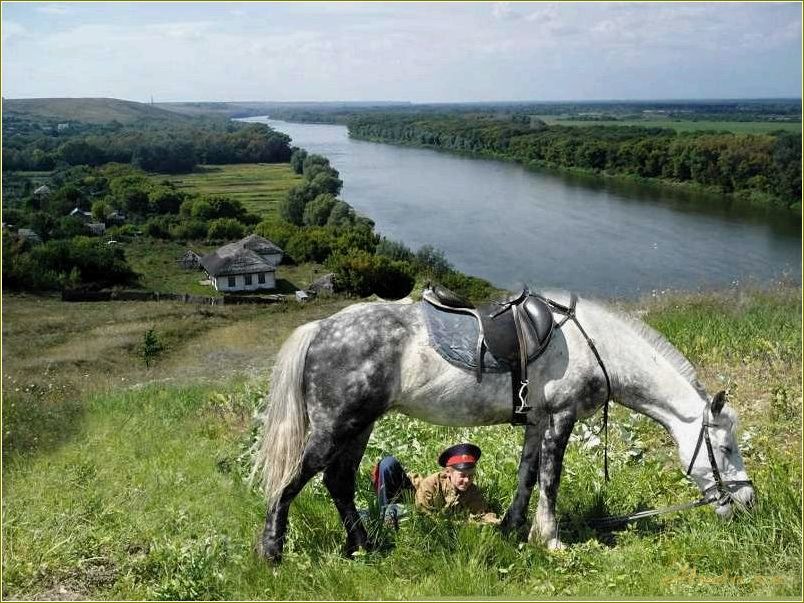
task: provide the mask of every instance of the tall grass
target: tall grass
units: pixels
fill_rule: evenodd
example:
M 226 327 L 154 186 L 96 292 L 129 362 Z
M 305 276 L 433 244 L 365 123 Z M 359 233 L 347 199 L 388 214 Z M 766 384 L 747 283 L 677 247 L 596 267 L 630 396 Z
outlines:
M 250 308 L 208 319 L 216 323 L 189 342 L 177 346 L 153 369 L 128 372 L 125 360 L 105 365 L 114 380 L 126 375 L 144 383 L 135 387 L 73 385 L 77 414 L 69 435 L 55 445 L 4 456 L 3 539 L 3 597 L 8 598 L 217 599 L 346 599 L 497 598 L 800 598 L 801 594 L 801 413 L 800 290 L 734 294 L 674 296 L 633 306 L 691 357 L 710 391 L 729 380 L 743 424 L 739 434 L 748 471 L 757 486 L 759 502 L 755 511 L 726 524 L 707 508 L 643 520 L 616 532 L 597 532 L 586 525 L 585 518 L 694 499 L 698 492 L 686 482 L 668 436 L 653 422 L 616 406 L 611 421 L 611 483 L 603 483 L 598 417 L 577 426 L 568 449 L 558 507 L 561 535 L 570 548 L 554 553 L 501 536 L 493 527 L 410 514 L 398 532 L 372 524 L 381 548 L 348 561 L 340 556 L 344 535 L 337 514 L 318 477 L 309 484 L 292 506 L 285 560 L 280 567 L 267 567 L 252 551 L 264 516 L 264 498 L 244 481 L 249 468 L 248 452 L 255 434 L 252 416 L 265 394 L 271 355 L 295 326 L 335 311 L 344 301 L 288 309 L 264 316 Z M 509 426 L 469 429 L 437 427 L 395 414 L 379 420 L 358 474 L 358 507 L 372 508 L 374 501 L 368 475 L 371 464 L 388 451 L 396 454 L 410 471 L 432 472 L 438 451 L 454 441 L 470 439 L 484 448 L 478 480 L 494 507 L 503 512 L 515 487 L 521 430 Z M 72 345 L 94 319 L 69 316 L 58 323 L 54 304 L 16 309 L 4 304 L 4 327 L 35 333 L 33 347 L 12 363 L 4 363 L 4 380 L 20 380 L 33 356 L 47 357 L 55 346 Z M 241 349 L 266 356 L 259 377 L 233 364 L 217 367 L 204 360 L 209 352 Z M 176 309 L 150 303 L 147 312 L 160 314 L 158 325 L 176 320 Z M 183 364 L 195 363 L 211 372 L 204 381 L 193 372 L 181 379 Z M 113 308 L 94 303 L 99 324 L 110 318 Z M 11 334 L 11 356 L 22 351 L 23 333 Z M 38 318 L 63 334 L 49 337 L 34 325 Z M 145 311 L 129 307 L 129 319 Z M 40 429 L 59 430 L 52 422 Z

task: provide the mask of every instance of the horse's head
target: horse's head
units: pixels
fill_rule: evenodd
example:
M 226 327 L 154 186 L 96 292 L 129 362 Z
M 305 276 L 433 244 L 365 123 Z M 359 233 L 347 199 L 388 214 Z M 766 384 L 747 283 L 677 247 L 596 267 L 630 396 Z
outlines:
M 737 443 L 736 434 L 737 420 L 735 411 L 726 404 L 726 392 L 721 391 L 707 402 L 698 425 L 700 430 L 690 458 L 687 473 L 694 480 L 705 496 L 711 498 L 717 514 L 723 519 L 730 519 L 736 510 L 747 510 L 755 504 L 755 491 L 746 471 Z

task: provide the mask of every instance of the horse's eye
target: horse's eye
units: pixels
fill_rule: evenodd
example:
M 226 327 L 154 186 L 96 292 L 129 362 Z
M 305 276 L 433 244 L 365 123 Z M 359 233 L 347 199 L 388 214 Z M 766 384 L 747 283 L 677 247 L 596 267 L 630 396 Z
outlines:
M 727 446 L 720 446 L 720 451 L 727 455 L 731 455 L 732 451 L 732 448 Z

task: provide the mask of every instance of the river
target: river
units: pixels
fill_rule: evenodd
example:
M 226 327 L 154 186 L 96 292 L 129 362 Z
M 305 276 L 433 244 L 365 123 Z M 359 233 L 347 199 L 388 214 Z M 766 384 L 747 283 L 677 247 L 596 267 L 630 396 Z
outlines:
M 723 206 L 692 194 L 658 186 L 629 184 L 607 179 L 563 175 L 528 169 L 513 163 L 468 157 L 431 150 L 352 140 L 345 126 L 289 123 L 258 117 L 245 120 L 264 123 L 291 136 L 295 145 L 328 157 L 345 182 L 341 197 L 362 213 L 374 219 L 378 233 L 415 249 L 427 243 L 441 249 L 455 268 L 509 289 L 525 283 L 535 288 L 560 288 L 597 296 L 630 298 L 666 290 L 695 290 L 728 287 L 738 283 L 766 286 L 777 280 L 801 283 L 801 221 L 794 215 L 769 216 Z

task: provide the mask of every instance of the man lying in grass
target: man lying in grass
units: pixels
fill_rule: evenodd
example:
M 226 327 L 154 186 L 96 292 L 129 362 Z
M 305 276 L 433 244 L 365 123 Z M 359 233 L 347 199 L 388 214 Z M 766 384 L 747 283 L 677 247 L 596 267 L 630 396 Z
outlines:
M 438 463 L 445 469 L 424 478 L 418 474 L 408 474 L 394 456 L 386 456 L 373 468 L 372 479 L 377 494 L 380 516 L 390 520 L 396 527 L 397 519 L 403 510 L 397 502 L 407 493 L 411 494 L 417 510 L 425 513 L 466 514 L 470 520 L 490 524 L 498 524 L 501 520 L 492 510 L 480 490 L 474 483 L 475 466 L 481 455 L 480 447 L 467 443 L 460 443 L 444 450 L 438 458 Z

